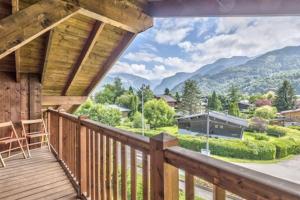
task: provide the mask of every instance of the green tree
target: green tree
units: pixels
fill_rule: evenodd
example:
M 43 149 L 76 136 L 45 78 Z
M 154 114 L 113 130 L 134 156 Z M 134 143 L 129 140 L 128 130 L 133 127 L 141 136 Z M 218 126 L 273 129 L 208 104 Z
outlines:
M 113 104 L 115 103 L 117 98 L 123 94 L 124 94 L 125 90 L 122 85 L 122 83 L 120 78 L 116 78 L 112 84 L 109 84 L 105 85 L 103 90 L 97 93 L 96 92 L 95 99 L 94 97 L 96 103 L 105 104 Z
M 101 104 L 97 104 L 90 100 L 88 100 L 82 105 L 80 107 L 76 112 L 75 114 L 78 115 L 85 115 L 89 117 L 90 119 L 112 126 L 116 126 L 120 125 L 121 119 L 121 113 L 119 110 L 111 108 L 108 108 Z
M 181 104 L 180 102 L 179 109 L 183 112 L 188 114 L 192 114 L 199 113 L 201 110 L 201 92 L 196 81 L 194 80 L 188 80 L 184 82 L 183 90 L 181 100 Z
M 237 103 L 240 99 L 241 96 L 239 91 L 238 88 L 232 85 L 229 90 L 229 92 L 228 96 L 231 103 L 234 102 L 236 102 Z
M 124 94 L 117 98 L 116 100 L 116 104 L 123 106 L 130 109 L 131 110 L 130 114 L 133 114 L 138 111 L 139 100 L 138 96 L 130 93 L 124 93 Z
M 165 88 L 164 95 L 170 95 L 170 91 L 169 88 Z
M 267 106 L 263 106 L 255 109 L 254 116 L 259 117 L 265 119 L 272 119 L 276 117 L 277 110 L 276 107 L 274 107 L 266 105 Z
M 174 121 L 174 117 L 175 113 L 174 109 L 167 104 L 164 100 L 160 100 L 155 99 L 148 101 L 145 105 L 144 110 L 144 114 L 147 121 L 150 125 L 150 126 L 154 128 L 166 126 L 173 125 Z
M 131 85 L 128 90 L 128 93 L 133 94 L 134 94 L 134 91 Z
M 240 114 L 240 111 L 238 105 L 239 104 L 235 102 L 231 102 L 229 105 L 228 115 L 229 114 L 230 115 L 237 116 L 237 118 Z
M 179 103 L 181 100 L 181 98 L 178 92 L 176 92 L 175 97 L 176 101 Z
M 142 100 L 142 93 L 143 95 L 144 103 L 148 101 L 153 99 L 154 98 L 154 94 L 149 85 L 145 86 L 144 84 L 137 93 L 140 100 L 141 102 Z
M 280 111 L 292 109 L 295 107 L 295 100 L 296 100 L 294 88 L 292 86 L 289 81 L 285 80 L 282 85 L 277 91 L 276 93 L 276 97 L 274 103 L 274 104 L 277 108 L 279 112 Z
M 217 95 L 215 91 L 213 91 L 213 94 L 209 97 L 208 101 L 208 105 L 209 109 L 213 110 L 218 111 L 222 110 L 222 103 Z

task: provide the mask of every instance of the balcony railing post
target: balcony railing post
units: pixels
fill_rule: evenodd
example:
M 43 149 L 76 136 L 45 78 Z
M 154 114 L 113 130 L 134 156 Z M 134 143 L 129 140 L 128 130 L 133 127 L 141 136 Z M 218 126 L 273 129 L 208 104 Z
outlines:
M 78 118 L 79 140 L 79 147 L 80 155 L 79 168 L 80 166 L 79 175 L 79 180 L 80 188 L 79 195 L 85 195 L 87 192 L 87 151 L 86 153 L 87 146 L 87 142 L 86 137 L 87 129 L 86 127 L 82 125 L 81 120 L 86 119 L 87 119 L 87 116 L 81 116 Z
M 49 135 L 48 139 L 49 141 L 48 142 L 50 143 L 50 147 L 52 145 L 51 142 L 51 113 L 48 109 L 46 113 L 47 115 L 47 130 Z
M 63 118 L 60 114 L 59 116 L 58 125 L 59 125 L 58 132 L 58 159 L 61 160 L 63 159 Z M 59 109 L 59 113 L 63 112 L 62 108 L 60 111 Z
M 215 185 L 214 184 L 213 191 L 213 200 L 225 200 L 226 198 L 226 194 L 225 190 Z
M 177 168 L 172 166 L 168 164 L 164 161 L 164 150 L 168 147 L 177 146 L 179 141 L 175 138 L 165 133 L 160 134 L 150 138 L 150 148 L 151 170 L 151 200 L 178 200 L 179 193 L 178 170 Z

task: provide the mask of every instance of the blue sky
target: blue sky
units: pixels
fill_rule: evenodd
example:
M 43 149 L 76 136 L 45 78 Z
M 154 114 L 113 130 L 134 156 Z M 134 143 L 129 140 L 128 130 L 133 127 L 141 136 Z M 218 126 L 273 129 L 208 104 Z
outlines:
M 140 33 L 116 64 L 115 64 L 110 73 L 124 72 L 140 76 L 151 80 L 160 79 L 173 75 L 178 72 L 192 72 L 204 65 L 215 61 L 220 58 L 226 58 L 234 56 L 246 56 L 253 57 L 275 49 L 291 46 L 300 45 L 300 17 L 249 17 L 231 18 L 183 18 L 155 19 L 154 23 L 154 27 L 142 33 Z

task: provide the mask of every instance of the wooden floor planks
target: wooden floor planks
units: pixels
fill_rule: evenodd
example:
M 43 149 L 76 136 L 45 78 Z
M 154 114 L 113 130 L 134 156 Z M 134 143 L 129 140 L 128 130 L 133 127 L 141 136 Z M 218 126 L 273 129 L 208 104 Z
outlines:
M 77 198 L 76 192 L 73 187 L 60 165 L 52 154 L 48 149 L 44 148 L 31 151 L 32 158 L 28 159 L 24 159 L 20 156 L 12 158 L 6 160 L 6 168 L 0 168 L 0 199 L 11 200 L 15 200 L 19 199 L 26 200 L 31 200 L 40 199 L 51 200 L 60 199 L 73 200 Z

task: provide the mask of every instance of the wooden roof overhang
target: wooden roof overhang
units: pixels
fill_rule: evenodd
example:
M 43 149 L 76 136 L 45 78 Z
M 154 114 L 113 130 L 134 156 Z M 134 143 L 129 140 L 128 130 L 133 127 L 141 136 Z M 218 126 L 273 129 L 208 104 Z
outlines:
M 0 0 L 0 71 L 15 72 L 16 76 L 16 81 L 20 81 L 20 73 L 30 73 L 39 74 L 42 86 L 42 103 L 43 107 L 67 105 L 69 109 L 72 105 L 78 105 L 84 102 L 87 96 L 111 67 L 137 34 L 151 27 L 153 23 L 152 18 L 143 12 L 141 0 L 134 3 L 126 1 L 100 0 Z
M 300 15 L 300 0 L 148 0 L 147 11 L 148 14 L 154 17 L 207 17 L 211 16 L 214 17 L 218 17 L 251 16 L 285 16 Z

